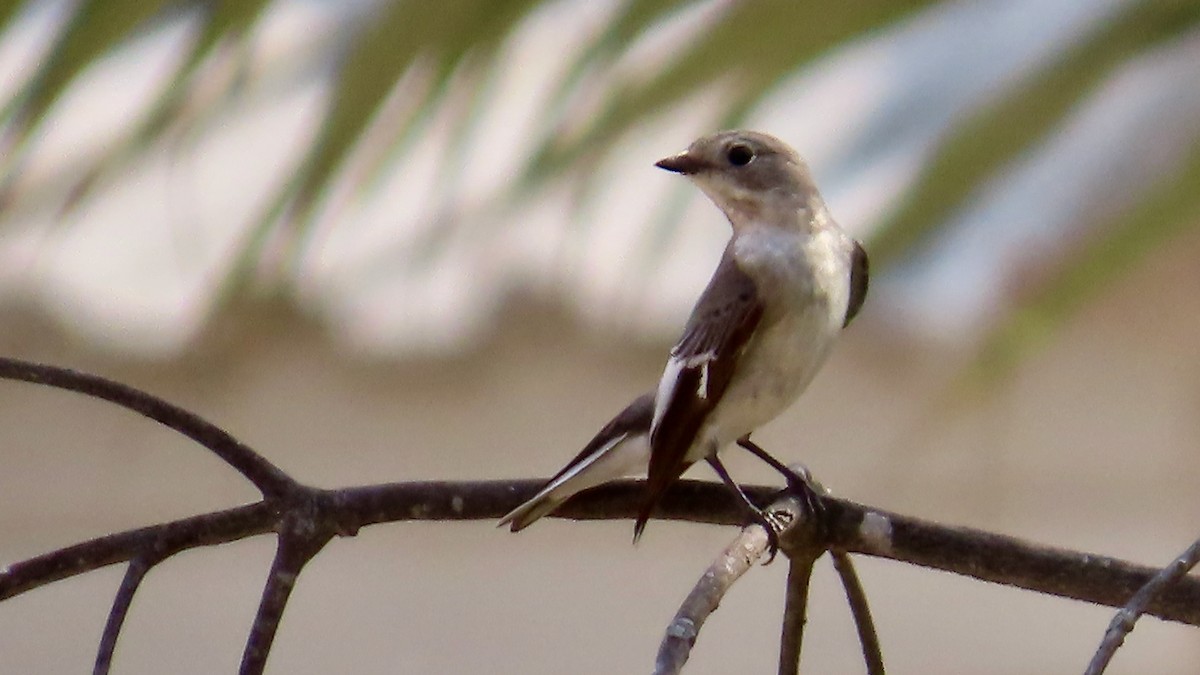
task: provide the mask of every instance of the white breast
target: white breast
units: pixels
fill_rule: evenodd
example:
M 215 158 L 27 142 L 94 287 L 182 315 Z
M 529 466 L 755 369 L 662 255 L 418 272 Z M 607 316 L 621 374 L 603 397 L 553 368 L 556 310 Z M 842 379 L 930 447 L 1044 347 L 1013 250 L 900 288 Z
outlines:
M 765 228 L 757 232 L 743 232 L 733 247 L 740 266 L 754 278 L 765 307 L 762 322 L 742 356 L 737 371 L 719 405 L 712 412 L 701 433 L 707 442 L 692 448 L 697 455 L 723 447 L 775 418 L 798 398 L 824 362 L 843 323 L 849 299 L 850 246 L 848 237 L 834 226 L 809 233 Z

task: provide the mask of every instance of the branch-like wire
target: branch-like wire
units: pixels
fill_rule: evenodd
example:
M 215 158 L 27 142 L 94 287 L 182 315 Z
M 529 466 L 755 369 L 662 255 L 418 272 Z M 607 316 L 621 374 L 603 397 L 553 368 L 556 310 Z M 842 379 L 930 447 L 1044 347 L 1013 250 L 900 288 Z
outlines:
M 843 551 L 833 550 L 831 554 L 835 568 L 843 585 L 861 644 L 868 675 L 883 675 L 885 671 L 881 649 L 865 593 L 850 556 Z
M 64 368 L 4 357 L 0 357 L 0 378 L 28 382 L 76 392 L 108 401 L 152 419 L 203 445 L 256 486 L 265 497 L 281 496 L 295 485 L 295 481 L 273 464 L 217 426 L 190 412 L 139 389 L 101 377 Z
M 276 518 L 271 506 L 263 502 L 186 518 L 170 522 L 103 536 L 0 568 L 0 601 L 50 583 L 117 563 L 127 562 L 154 546 L 155 540 L 161 540 L 164 556 L 190 549 L 227 543 L 272 531 Z
M 769 545 L 767 533 L 762 525 L 754 524 L 744 528 L 710 565 L 686 597 L 667 628 L 656 658 L 655 675 L 679 673 L 686 662 L 704 623 L 736 581 L 764 555 Z M 780 548 L 793 560 L 807 559 L 809 573 L 813 562 L 823 552 L 822 545 L 815 537 L 816 527 L 795 495 L 786 493 L 765 508 L 781 526 L 779 533 Z
M 1109 557 L 1042 546 L 1011 537 L 907 517 L 828 496 L 823 500 L 830 513 L 830 546 L 850 552 L 882 557 L 1020 588 L 1118 608 L 1160 570 Z M 0 601 L 57 580 L 126 561 L 160 540 L 164 554 L 225 543 L 276 531 L 279 521 L 278 506 L 262 502 L 100 537 L 0 568 Z M 540 478 L 505 481 L 445 481 L 394 483 L 328 491 L 330 517 L 337 521 L 339 532 L 347 536 L 366 525 L 405 521 L 487 520 L 498 518 L 531 496 L 545 483 Z M 744 508 L 717 482 L 683 480 L 669 490 L 656 517 L 699 523 L 730 525 L 744 523 Z M 582 493 L 562 506 L 552 517 L 582 520 L 633 519 L 641 502 L 642 481 L 617 481 Z M 1165 620 L 1200 626 L 1200 579 L 1185 577 L 1148 604 L 1146 613 Z M 766 486 L 743 486 L 750 498 L 761 506 L 769 506 L 780 489 Z
M 674 675 L 681 671 L 704 623 L 736 580 L 748 570 L 765 554 L 769 542 L 766 530 L 758 523 L 744 528 L 736 539 L 720 553 L 700 578 L 681 605 L 668 626 L 658 651 L 654 671 L 654 675 Z M 800 506 L 793 501 L 798 511 Z
M 261 673 L 290 592 L 301 569 L 333 536 L 354 534 L 362 524 L 387 515 L 370 490 L 356 494 L 360 498 L 338 503 L 335 494 L 302 485 L 225 431 L 194 414 L 136 388 L 93 375 L 62 368 L 0 357 L 0 379 L 12 379 L 64 389 L 106 400 L 157 421 L 202 444 L 259 488 L 264 500 L 258 504 L 103 537 L 0 569 L 0 601 L 44 584 L 119 561 L 129 561 L 127 572 L 115 597 L 98 649 L 94 672 L 108 673 L 120 632 L 137 589 L 148 570 L 179 550 L 229 541 L 269 531 L 278 531 L 277 555 L 264 588 L 263 596 L 243 657 L 242 672 Z M 425 500 L 408 511 L 410 515 L 430 510 Z M 451 510 L 460 510 L 461 499 L 450 501 Z
M 148 570 L 160 560 L 139 556 L 131 560 L 116 595 L 102 634 L 93 669 L 93 675 L 106 675 L 110 671 L 112 658 L 120 631 L 123 625 L 133 598 Z
M 827 514 L 823 496 L 806 492 L 798 496 L 804 496 L 804 502 L 794 501 L 801 509 L 791 514 L 791 520 L 781 534 L 781 548 L 790 560 L 786 584 L 784 613 L 781 630 L 778 672 L 782 675 L 795 675 L 799 673 L 802 644 L 807 615 L 808 596 L 812 572 L 816 561 L 827 549 L 824 520 Z M 822 495 L 826 494 L 825 489 L 815 482 L 806 483 L 806 490 L 819 490 Z M 804 475 L 808 476 L 807 468 L 799 467 Z
M 288 600 L 303 567 L 328 543 L 334 533 L 327 529 L 314 530 L 312 523 L 321 519 L 318 511 L 307 513 L 290 514 L 285 518 L 276 551 L 250 633 L 248 637 L 239 671 L 240 675 L 260 675 L 264 670 L 271 647 Z
M 971 528 L 951 526 L 901 515 L 835 498 L 825 498 L 830 512 L 831 547 L 941 570 L 1009 586 L 1116 608 L 1122 606 L 1131 595 L 1157 574 L 1159 570 L 1110 557 L 1040 545 L 1014 538 Z M 1186 577 L 1148 603 L 1146 612 L 1161 619 L 1200 626 L 1200 579 Z
M 259 488 L 265 498 L 257 503 L 104 536 L 0 568 L 0 601 L 40 586 L 115 563 L 134 561 L 115 599 L 96 660 L 96 672 L 105 672 L 130 603 L 146 571 L 178 551 L 225 543 L 270 532 L 279 532 L 279 552 L 255 623 L 258 636 L 273 636 L 296 573 L 333 536 L 351 536 L 365 525 L 406 520 L 461 520 L 497 518 L 534 494 L 541 480 L 400 483 L 325 491 L 301 485 L 231 435 L 202 418 L 140 390 L 99 377 L 61 368 L 0 357 L 0 379 L 19 380 L 74 391 L 109 401 L 153 419 L 202 444 Z M 842 550 L 879 556 L 1054 595 L 1118 607 L 1159 571 L 1106 557 L 1045 547 L 990 533 L 927 522 L 827 497 L 829 545 Z M 682 480 L 668 492 L 657 517 L 718 524 L 740 524 L 744 515 L 742 507 L 718 484 Z M 588 491 L 559 508 L 556 517 L 583 519 L 633 518 L 642 498 L 641 482 L 621 481 Z M 1184 576 L 1164 591 L 1148 594 L 1136 610 L 1168 620 L 1200 625 L 1200 580 Z M 746 491 L 759 506 L 770 504 L 778 494 L 776 488 L 747 487 Z M 247 646 L 246 662 L 265 656 L 271 640 L 252 637 Z M 753 545 L 766 547 L 765 532 L 757 529 L 763 540 Z
M 1193 568 L 1200 562 L 1200 540 L 1196 540 L 1186 551 L 1164 568 L 1136 592 L 1126 605 L 1119 610 L 1111 622 L 1101 643 L 1088 666 L 1085 675 L 1100 675 L 1104 672 L 1118 648 L 1123 644 L 1125 638 L 1133 629 L 1138 619 L 1145 612 L 1151 601 L 1167 588 L 1177 583 Z
M 817 558 L 810 555 L 790 555 L 786 586 L 784 616 L 781 632 L 779 667 L 778 671 L 780 675 L 798 675 L 805 623 L 806 624 L 808 596 L 812 572 Z

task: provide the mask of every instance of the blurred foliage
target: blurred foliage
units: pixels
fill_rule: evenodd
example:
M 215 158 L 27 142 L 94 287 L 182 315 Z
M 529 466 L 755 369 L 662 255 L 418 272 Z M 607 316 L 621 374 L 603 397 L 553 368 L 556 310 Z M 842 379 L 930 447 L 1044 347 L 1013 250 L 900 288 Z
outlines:
M 1132 269 L 1153 251 L 1165 246 L 1176 237 L 1195 228 L 1200 222 L 1200 143 L 1196 143 L 1183 170 L 1162 182 L 1129 211 L 1115 214 L 1108 227 L 1098 234 L 1080 242 L 1076 250 L 1056 266 L 1056 273 L 1044 282 L 1033 287 L 1010 317 L 996 327 L 984 342 L 979 357 L 966 377 L 976 381 L 989 382 L 1009 372 L 1022 357 L 1050 337 L 1057 325 Z M 1162 312 L 1168 312 L 1177 309 L 1163 305 Z
M 1130 4 L 1102 28 L 1070 48 L 1058 62 L 1051 63 L 1031 79 L 951 129 L 938 152 L 925 167 L 923 177 L 870 244 L 873 262 L 886 264 L 906 251 L 958 210 L 966 206 L 977 187 L 1050 134 L 1063 118 L 1115 70 L 1131 58 L 1176 36 L 1184 30 L 1200 25 L 1200 4 L 1190 0 L 1157 0 Z
M 714 82 L 728 79 L 736 85 L 720 117 L 732 125 L 777 82 L 833 48 L 882 28 L 934 2 L 842 3 L 807 3 L 788 0 L 768 0 L 756 2 L 734 3 L 724 17 L 668 61 L 664 68 L 640 80 L 637 84 L 617 89 L 607 101 L 605 109 L 589 126 L 588 131 L 567 144 L 553 138 L 534 169 L 546 173 L 556 172 L 588 152 L 589 148 L 604 147 L 612 140 L 653 113 L 681 101 Z M 627 46 L 630 38 L 649 29 L 661 18 L 657 12 L 637 11 L 643 3 L 635 2 L 616 24 L 620 31 L 603 39 L 604 50 L 612 54 Z M 597 59 L 596 53 L 584 53 L 584 59 Z
M 384 6 L 364 23 L 341 62 L 329 112 L 300 175 L 296 190 L 297 197 L 304 202 L 314 199 L 330 180 L 396 83 L 421 58 L 434 70 L 433 91 L 440 91 L 458 66 L 470 55 L 484 61 L 489 59 L 526 13 L 538 3 L 534 0 L 496 0 L 484 4 L 471 0 L 447 0 L 436 3 L 398 0 Z
M 333 36 L 312 36 L 311 49 L 333 75 L 324 118 L 299 167 L 258 217 L 229 283 L 233 295 L 262 258 L 267 240 L 301 241 L 313 225 L 315 205 L 329 189 L 406 75 L 423 68 L 428 76 L 424 99 L 390 127 L 394 152 L 401 152 L 456 73 L 467 71 L 486 83 L 500 47 L 532 12 L 548 3 L 534 0 L 443 0 L 381 0 L 356 6 L 354 17 Z M 513 189 L 522 192 L 573 168 L 651 116 L 720 81 L 731 93 L 719 118 L 734 126 L 776 85 L 831 50 L 896 24 L 938 2 L 808 3 L 791 0 L 760 0 L 707 5 L 722 18 L 704 27 L 661 64 L 605 91 L 599 113 L 587 121 L 552 119 Z M 1190 0 L 1146 0 L 1128 3 L 1112 20 L 970 115 L 951 126 L 914 187 L 869 244 L 874 260 L 883 265 L 900 257 L 968 204 L 978 189 L 1017 158 L 1043 143 L 1078 105 L 1118 68 L 1173 36 L 1200 28 L 1200 3 Z M 205 63 L 245 52 L 271 2 L 264 0 L 81 0 L 73 4 L 45 58 L 2 110 L 6 127 L 3 187 L 11 190 L 27 140 L 74 80 L 94 64 L 150 30 L 181 17 L 196 23 L 170 84 L 111 150 L 84 169 L 64 208 L 69 208 L 105 175 L 120 171 L 182 120 L 212 116 L 234 96 L 202 97 Z M 1194 162 L 1146 198 L 1133 214 L 1124 214 L 1065 258 L 1059 273 L 1046 276 L 1011 323 L 1000 325 L 988 344 L 988 354 L 1019 353 L 1035 334 L 1063 319 L 1107 279 L 1197 220 L 1198 163 Z M 567 65 L 551 105 L 559 105 L 588 74 L 612 64 L 665 20 L 698 5 L 687 0 L 627 0 Z M 0 26 L 11 28 L 22 2 L 0 0 Z M 370 182 L 388 163 L 379 160 L 361 179 Z
M 164 0 L 85 0 L 79 3 L 35 76 L 26 84 L 17 113 L 15 133 L 22 135 L 27 133 L 29 124 L 37 122 L 72 80 L 90 64 L 124 43 L 138 28 L 159 15 L 168 3 Z

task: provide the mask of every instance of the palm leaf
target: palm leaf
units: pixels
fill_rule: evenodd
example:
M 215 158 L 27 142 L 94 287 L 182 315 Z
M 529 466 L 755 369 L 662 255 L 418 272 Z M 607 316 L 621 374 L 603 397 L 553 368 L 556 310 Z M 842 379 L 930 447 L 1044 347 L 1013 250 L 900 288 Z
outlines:
M 184 48 L 188 51 L 169 79 L 170 84 L 159 93 L 157 99 L 112 148 L 81 172 L 81 176 L 70 190 L 62 209 L 68 210 L 84 199 L 104 175 L 113 175 L 136 159 L 165 134 L 172 124 L 178 121 L 190 96 L 198 86 L 197 78 L 199 66 L 216 52 L 219 47 L 237 42 L 260 17 L 270 0 L 234 0 L 212 3 L 204 14 L 201 32 Z
M 292 252 L 283 259 L 292 263 L 305 246 L 304 233 L 309 229 L 313 202 L 327 188 L 396 84 L 418 61 L 426 58 L 434 72 L 432 92 L 441 91 L 458 65 L 471 53 L 485 59 L 534 4 L 536 0 L 511 0 L 482 4 L 466 0 L 435 3 L 397 1 L 384 6 L 354 37 L 349 49 L 341 58 L 330 99 L 332 104 L 305 159 L 289 182 L 252 226 L 252 231 L 232 273 L 227 293 L 235 291 L 252 273 L 279 224 L 290 230 L 283 240 Z M 396 131 L 401 144 L 419 114 Z
M 657 116 L 706 92 L 722 91 L 714 119 L 732 125 L 744 120 L 779 84 L 833 50 L 892 26 L 937 3 L 932 1 L 816 5 L 785 0 L 727 3 L 680 0 L 630 0 L 618 6 L 570 53 L 550 84 L 553 91 L 528 142 L 533 150 L 501 189 L 469 214 L 450 213 L 451 226 L 423 226 L 426 233 L 405 242 L 404 265 L 437 265 L 441 248 L 469 228 L 485 227 L 479 213 L 497 214 L 549 186 L 574 186 L 580 211 L 591 195 L 600 195 L 598 161 Z M 228 299 L 271 259 L 294 265 L 313 230 L 322 200 L 344 184 L 355 196 L 407 158 L 429 129 L 452 129 L 436 156 L 438 181 L 446 195 L 461 192 L 462 168 L 480 143 L 480 124 L 507 67 L 498 56 L 534 12 L 555 3 L 526 0 L 426 2 L 394 0 L 371 5 L 338 39 L 312 40 L 314 54 L 333 61 L 327 110 L 298 167 L 247 223 L 246 238 L 222 291 Z M 1107 22 L 952 127 L 911 191 L 870 243 L 874 261 L 896 260 L 978 197 L 978 189 L 1045 143 L 1068 115 L 1115 70 L 1173 36 L 1200 26 L 1200 4 L 1189 0 L 1146 0 L 1122 6 Z M 72 9 L 47 58 L 6 107 L 10 153 L 0 182 L 11 188 L 30 132 L 43 122 L 69 86 L 88 67 L 154 27 L 182 16 L 198 20 L 199 30 L 190 35 L 170 83 L 102 157 L 78 163 L 44 183 L 69 182 L 66 209 L 167 138 L 210 131 L 203 122 L 218 119 L 237 93 L 232 84 L 198 108 L 194 95 L 206 88 L 204 65 L 241 46 L 270 5 L 267 1 L 80 0 Z M 1101 265 L 1103 248 L 1130 236 L 1137 244 L 1119 246 L 1124 255 L 1171 237 L 1183 225 L 1174 221 L 1134 233 L 1118 222 L 1065 259 L 1061 282 L 1050 279 L 1024 309 L 1009 338 L 995 337 L 988 345 L 1013 344 L 1034 325 L 1069 313 Z M 637 60 L 663 26 L 693 30 L 644 65 Z M 642 252 L 653 263 L 677 218 L 663 217 Z M 578 115 L 571 102 L 585 86 L 602 101 L 598 110 Z M 1182 199 L 1164 187 L 1140 207 L 1148 212 Z M 10 25 L 19 3 L 0 1 L 0 25 Z M 664 214 L 678 213 L 685 201 L 670 198 L 661 205 Z M 270 277 L 268 286 L 278 292 L 291 274 Z M 42 193 L 23 184 L 25 201 Z M 281 245 L 285 255 L 266 255 L 271 244 Z M 394 109 L 397 95 L 418 98 Z M 417 86 L 400 85 L 417 72 Z M 42 190 L 55 199 L 62 189 Z
M 978 355 L 965 372 L 966 380 L 986 385 L 1007 374 L 1033 350 L 1046 343 L 1063 323 L 1094 299 L 1179 235 L 1200 226 L 1200 172 L 1200 138 L 1181 170 L 1171 174 L 1145 196 L 1136 207 L 1125 213 L 1115 214 L 1099 235 L 1092 238 L 1060 262 L 1057 274 L 1046 275 L 1045 281 L 1029 291 L 1012 314 L 996 326 L 983 342 Z
M 24 4 L 19 0 L 0 0 L 0 31 L 4 31 L 9 27 L 10 23 L 17 15 L 17 10 Z
M 772 85 L 838 44 L 882 28 L 934 3 L 917 1 L 884 3 L 815 5 L 784 0 L 734 4 L 724 16 L 679 53 L 666 66 L 639 83 L 614 92 L 607 107 L 578 139 L 567 143 L 553 138 L 534 170 L 554 174 L 594 148 L 607 146 L 612 140 L 648 116 L 678 103 L 727 76 L 736 84 L 721 118 L 734 120 L 767 92 Z
M 1153 0 L 1132 5 L 1064 54 L 1061 59 L 1006 96 L 959 124 L 924 168 L 923 176 L 870 242 L 873 260 L 885 264 L 894 260 L 970 201 L 976 188 L 1003 167 L 1045 139 L 1071 109 L 1084 99 L 1114 68 L 1183 31 L 1200 24 L 1200 4 L 1183 0 L 1164 2 Z
M 161 10 L 171 3 L 167 0 L 81 0 L 49 52 L 49 57 L 27 84 L 21 97 L 21 103 L 15 112 L 15 134 L 23 138 L 31 125 L 42 119 L 45 113 L 80 72 L 117 47 L 122 45 L 139 30 L 145 29 L 152 19 L 159 17 Z

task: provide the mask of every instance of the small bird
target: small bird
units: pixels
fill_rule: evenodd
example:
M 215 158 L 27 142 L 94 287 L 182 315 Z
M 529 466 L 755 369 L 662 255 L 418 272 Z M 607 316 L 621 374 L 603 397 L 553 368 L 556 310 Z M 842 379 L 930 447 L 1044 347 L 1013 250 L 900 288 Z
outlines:
M 749 500 L 718 458 L 718 453 L 735 442 L 783 473 L 791 483 L 806 481 L 752 442 L 749 434 L 781 413 L 803 392 L 825 360 L 837 335 L 859 313 L 868 288 L 868 260 L 864 248 L 833 221 L 804 162 L 791 147 L 771 135 L 750 131 L 725 131 L 697 139 L 682 153 L 657 161 L 657 167 L 689 177 L 727 217 L 734 232 L 710 281 L 692 311 L 680 339 L 672 350 L 655 392 L 641 395 L 604 427 L 540 492 L 499 521 L 517 532 L 553 510 L 579 491 L 647 469 L 646 494 L 634 526 L 635 543 L 666 490 L 694 463 L 705 460 L 766 527 L 775 549 L 777 542 L 771 520 Z

